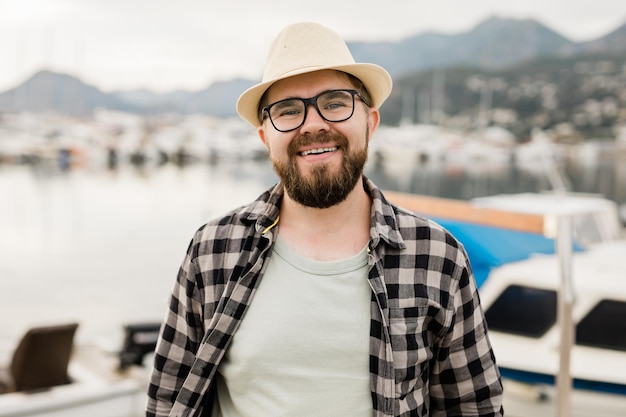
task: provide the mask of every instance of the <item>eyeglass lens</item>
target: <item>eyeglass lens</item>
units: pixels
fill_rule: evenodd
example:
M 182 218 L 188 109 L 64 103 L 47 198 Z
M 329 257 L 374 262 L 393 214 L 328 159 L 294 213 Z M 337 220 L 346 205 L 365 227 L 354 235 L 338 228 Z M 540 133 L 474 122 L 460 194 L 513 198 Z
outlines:
M 294 130 L 303 124 L 306 114 L 306 109 L 309 104 L 313 104 L 321 117 L 330 122 L 338 122 L 346 120 L 352 116 L 354 108 L 354 96 L 355 92 L 352 90 L 330 90 L 322 93 L 315 97 L 307 99 L 297 98 L 281 100 L 269 106 L 268 112 L 271 120 L 274 126 L 277 130 L 284 131 Z

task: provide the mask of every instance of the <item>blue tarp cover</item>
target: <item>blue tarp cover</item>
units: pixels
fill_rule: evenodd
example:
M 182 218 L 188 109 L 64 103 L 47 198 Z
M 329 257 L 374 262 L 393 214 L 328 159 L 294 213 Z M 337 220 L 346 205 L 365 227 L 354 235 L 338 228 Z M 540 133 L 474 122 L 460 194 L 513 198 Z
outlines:
M 508 263 L 526 259 L 533 254 L 555 254 L 555 241 L 538 234 L 518 231 L 441 218 L 432 219 L 452 233 L 464 246 L 468 254 L 478 288 L 484 283 L 492 268 Z

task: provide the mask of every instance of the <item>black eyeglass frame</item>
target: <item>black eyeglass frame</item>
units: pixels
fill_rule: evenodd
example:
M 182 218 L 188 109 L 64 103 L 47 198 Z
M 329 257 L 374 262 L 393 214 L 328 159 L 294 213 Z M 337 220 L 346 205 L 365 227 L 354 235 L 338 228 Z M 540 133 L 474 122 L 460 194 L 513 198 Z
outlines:
M 349 119 L 353 116 L 355 108 L 355 96 L 359 98 L 366 106 L 370 106 L 358 90 L 350 89 L 333 89 L 331 90 L 326 90 L 321 92 L 315 96 L 308 98 L 304 98 L 296 97 L 283 99 L 267 105 L 262 108 L 261 111 L 262 120 L 267 116 L 275 129 L 280 132 L 285 133 L 298 129 L 305 123 L 308 112 L 309 105 L 313 106 L 322 119 L 330 123 L 337 123 L 345 121 Z M 330 120 L 325 117 L 320 110 L 317 103 L 318 98 L 322 95 L 334 92 L 346 92 L 351 94 L 352 98 L 352 110 L 349 116 L 339 120 Z M 275 105 L 286 101 L 290 101 L 292 100 L 301 100 L 304 104 L 304 111 L 301 123 L 297 126 L 291 129 L 283 130 L 277 128 L 270 114 L 270 109 Z

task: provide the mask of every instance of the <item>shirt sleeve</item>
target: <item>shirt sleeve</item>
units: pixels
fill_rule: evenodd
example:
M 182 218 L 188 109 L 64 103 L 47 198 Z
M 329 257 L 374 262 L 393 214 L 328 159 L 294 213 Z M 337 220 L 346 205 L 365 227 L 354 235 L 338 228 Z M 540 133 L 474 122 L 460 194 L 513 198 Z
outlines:
M 192 246 L 190 245 L 179 271 L 175 284 L 169 299 L 169 307 L 161 327 L 159 339 L 155 351 L 154 364 L 148 388 L 148 398 L 146 408 L 146 417 L 163 417 L 168 416 L 175 400 L 185 379 L 189 373 L 204 333 L 202 315 L 202 306 L 199 300 L 198 287 L 195 282 L 195 265 L 192 261 Z
M 441 340 L 432 372 L 430 392 L 431 398 L 431 416 L 439 416 L 490 417 L 503 415 L 502 400 L 502 386 L 501 379 L 487 332 L 487 328 L 476 285 L 466 253 L 461 249 L 457 261 L 458 287 L 451 290 L 450 307 L 453 311 L 451 322 L 447 332 Z

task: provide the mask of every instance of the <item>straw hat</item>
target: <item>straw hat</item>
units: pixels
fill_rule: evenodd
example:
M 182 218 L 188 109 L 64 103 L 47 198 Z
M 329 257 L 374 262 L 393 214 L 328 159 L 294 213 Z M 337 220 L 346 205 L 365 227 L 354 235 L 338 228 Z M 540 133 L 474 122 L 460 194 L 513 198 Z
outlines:
M 391 93 L 392 81 L 387 71 L 378 65 L 366 63 L 356 63 L 343 39 L 336 33 L 323 26 L 316 23 L 303 22 L 290 25 L 281 31 L 275 39 L 270 48 L 263 77 L 261 82 L 242 93 L 237 102 L 236 108 L 240 116 L 255 127 L 259 126 L 259 102 L 266 90 L 276 81 L 293 76 L 326 69 L 335 69 L 351 74 L 363 82 L 372 98 L 371 105 L 378 108 Z

